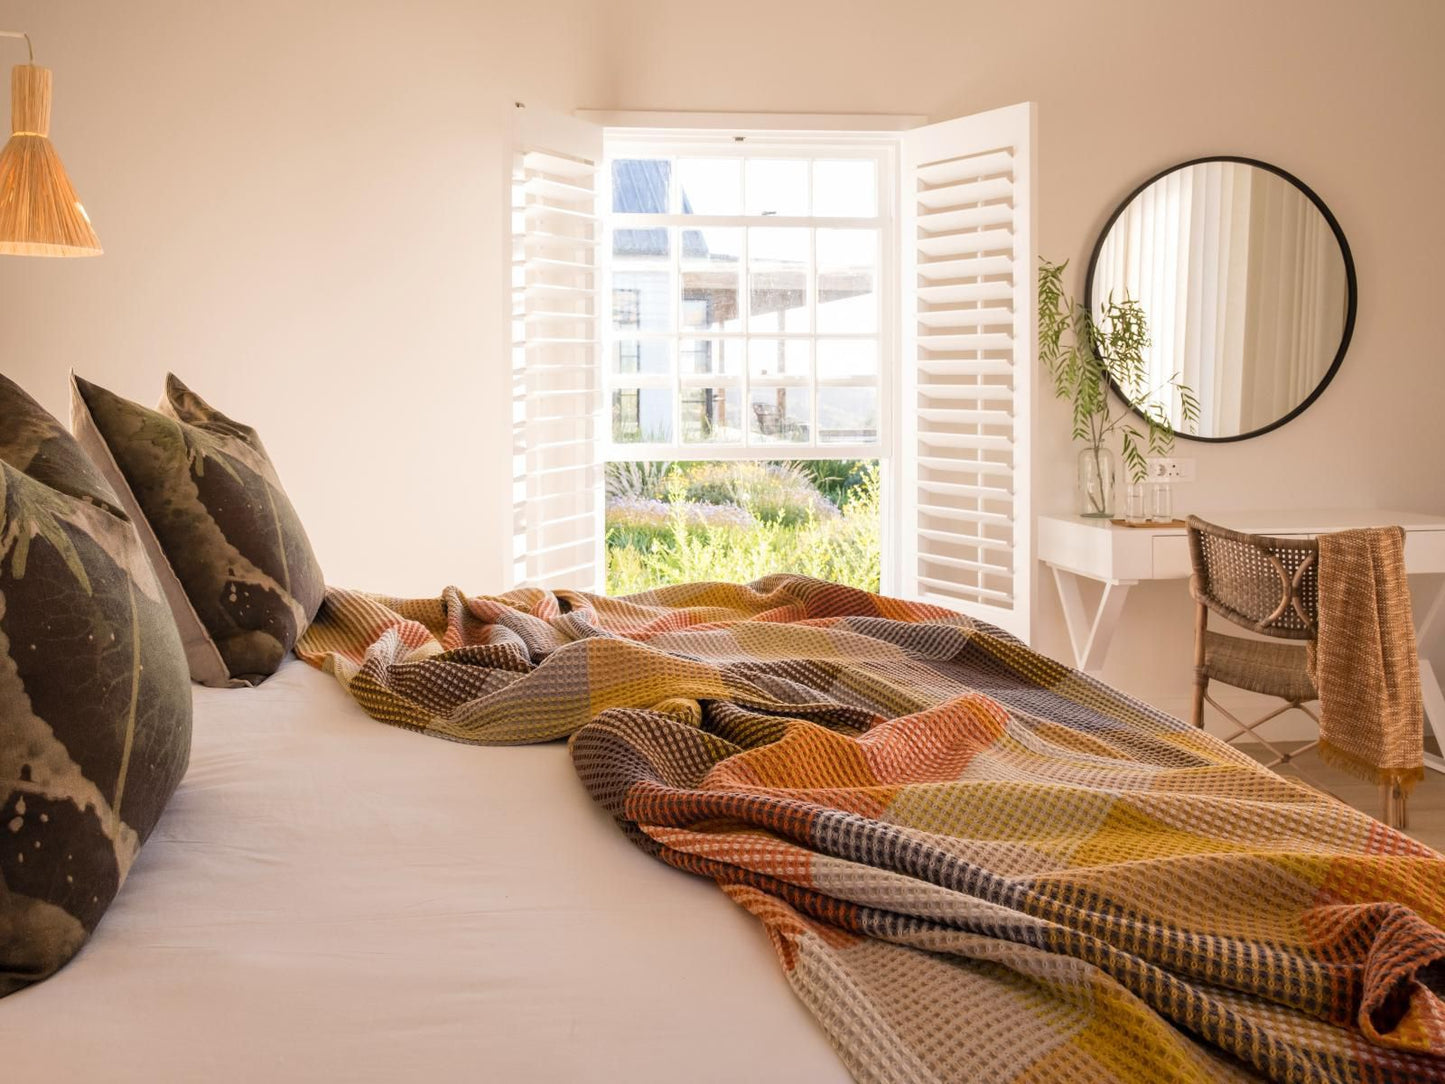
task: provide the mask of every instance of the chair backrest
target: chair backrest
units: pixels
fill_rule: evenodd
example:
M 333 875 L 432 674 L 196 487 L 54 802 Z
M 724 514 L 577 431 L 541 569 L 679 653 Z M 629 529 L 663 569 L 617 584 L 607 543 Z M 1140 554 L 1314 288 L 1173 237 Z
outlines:
M 1311 538 L 1290 538 L 1248 534 L 1227 529 L 1190 516 L 1187 522 L 1193 573 L 1190 586 L 1196 600 L 1227 620 L 1263 635 L 1289 639 L 1309 640 L 1316 636 L 1318 621 L 1318 541 Z

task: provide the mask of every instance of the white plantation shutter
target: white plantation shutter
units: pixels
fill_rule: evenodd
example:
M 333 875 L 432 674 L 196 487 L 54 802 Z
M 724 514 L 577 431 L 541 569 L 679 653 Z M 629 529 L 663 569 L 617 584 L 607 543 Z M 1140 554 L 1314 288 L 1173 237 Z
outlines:
M 603 151 L 601 128 L 573 118 L 520 108 L 512 181 L 512 244 L 514 581 L 552 588 L 599 589 L 603 578 L 601 540 L 604 490 L 599 452 L 600 223 L 596 196 Z
M 916 129 L 904 135 L 901 173 L 903 362 L 902 367 L 902 593 L 968 612 L 1028 639 L 1033 576 L 1029 443 L 1035 357 L 1035 261 L 1031 216 L 1033 105 L 1023 104 Z

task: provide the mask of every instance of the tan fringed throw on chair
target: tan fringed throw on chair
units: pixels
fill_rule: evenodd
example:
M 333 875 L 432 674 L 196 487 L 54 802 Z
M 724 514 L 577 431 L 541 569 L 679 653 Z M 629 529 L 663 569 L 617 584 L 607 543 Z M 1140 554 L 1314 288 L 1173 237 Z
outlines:
M 1423 713 L 1409 593 L 1403 562 L 1403 532 L 1399 527 L 1350 531 L 1313 538 L 1264 536 L 1233 531 L 1190 516 L 1188 530 L 1193 571 L 1190 589 L 1196 601 L 1193 724 L 1202 728 L 1206 703 L 1234 728 L 1224 740 L 1256 743 L 1273 756 L 1264 766 L 1294 765 L 1300 755 L 1317 746 L 1326 760 L 1381 785 L 1381 819 L 1396 829 L 1405 825 L 1407 789 L 1423 774 Z M 1239 718 L 1208 694 L 1213 681 L 1281 699 L 1284 703 L 1251 722 Z M 1259 727 L 1294 709 L 1319 723 L 1319 739 L 1288 749 L 1262 736 Z M 1209 628 L 1210 613 L 1269 639 L 1248 639 Z
M 1389 802 L 1396 804 L 1423 775 L 1423 711 L 1418 656 L 1404 556 L 1404 532 L 1399 526 L 1338 532 L 1319 537 L 1318 632 L 1308 651 L 1309 669 L 1320 694 L 1320 753 L 1327 761 L 1389 789 Z

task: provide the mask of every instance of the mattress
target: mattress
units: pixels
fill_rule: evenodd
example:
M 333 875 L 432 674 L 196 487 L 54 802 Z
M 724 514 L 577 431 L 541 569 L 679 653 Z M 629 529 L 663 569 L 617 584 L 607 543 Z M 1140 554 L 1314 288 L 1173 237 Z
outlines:
M 373 722 L 328 677 L 294 660 L 257 689 L 197 689 L 192 767 L 98 930 L 77 958 L 51 979 L 0 1001 L 0 1048 L 6 1079 L 144 1081 L 772 1080 L 825 1081 L 848 1079 L 817 1023 L 793 995 L 761 926 L 708 882 L 665 867 L 632 846 L 580 786 L 563 744 L 503 748 L 456 745 Z

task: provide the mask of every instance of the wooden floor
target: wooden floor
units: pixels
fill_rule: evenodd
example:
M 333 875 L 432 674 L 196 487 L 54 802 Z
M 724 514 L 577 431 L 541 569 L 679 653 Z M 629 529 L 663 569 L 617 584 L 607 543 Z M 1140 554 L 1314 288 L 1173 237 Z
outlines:
M 1376 817 L 1380 815 L 1379 788 L 1322 762 L 1311 750 L 1298 757 L 1303 773 L 1288 765 L 1276 769 L 1281 774 L 1298 778 L 1329 791 L 1352 806 Z M 1427 768 L 1424 779 L 1415 786 L 1409 798 L 1407 834 L 1438 851 L 1445 852 L 1445 775 Z M 1262 747 L 1251 747 L 1241 744 L 1240 748 L 1259 759 Z

